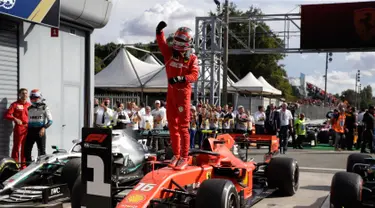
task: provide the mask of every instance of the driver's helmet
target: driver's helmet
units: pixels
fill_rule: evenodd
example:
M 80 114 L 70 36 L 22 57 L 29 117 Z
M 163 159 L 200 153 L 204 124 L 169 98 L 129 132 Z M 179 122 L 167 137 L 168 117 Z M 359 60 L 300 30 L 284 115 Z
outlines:
M 38 103 L 42 102 L 43 99 L 41 91 L 38 89 L 33 89 L 30 93 L 30 101 L 33 103 Z
M 185 52 L 192 48 L 193 40 L 193 33 L 191 29 L 187 27 L 182 27 L 178 28 L 174 35 L 173 40 L 173 44 L 172 46 L 174 50 L 181 52 Z

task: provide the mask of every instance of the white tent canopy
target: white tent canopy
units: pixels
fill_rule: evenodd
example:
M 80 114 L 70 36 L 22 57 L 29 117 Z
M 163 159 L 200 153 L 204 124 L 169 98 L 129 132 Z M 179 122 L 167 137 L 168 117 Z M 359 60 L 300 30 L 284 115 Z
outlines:
M 233 84 L 233 87 L 228 88 L 229 90 L 238 91 L 242 91 L 259 94 L 265 94 L 263 95 L 269 94 L 273 94 L 273 91 L 267 87 L 265 86 L 259 81 L 256 78 L 250 71 L 247 75 L 237 82 Z
M 261 76 L 258 78 L 258 82 L 259 81 L 266 87 L 272 90 L 274 92 L 271 94 L 278 95 L 282 95 L 282 92 L 279 90 L 275 88 L 271 85 Z
M 95 87 L 110 88 L 141 88 L 145 82 L 145 78 L 154 73 L 160 70 L 163 66 L 147 63 L 140 60 L 135 57 L 123 48 L 120 48 L 117 55 L 114 59 L 107 67 L 97 74 L 95 76 Z
M 95 75 L 95 87 L 102 88 L 116 88 L 126 90 L 149 92 L 165 92 L 168 87 L 168 82 L 165 67 L 158 62 L 152 55 L 148 55 L 144 61 L 140 60 L 127 51 L 125 48 L 121 48 L 117 55 L 107 67 Z M 210 75 L 208 71 L 205 71 L 205 77 L 207 82 L 206 87 L 208 89 L 210 85 Z M 234 83 L 228 76 L 228 85 L 232 86 Z M 222 90 L 222 81 L 223 75 L 221 71 L 221 78 L 220 87 Z M 217 80 L 217 75 L 212 79 Z M 201 83 L 198 83 L 200 89 Z M 194 84 L 191 85 L 194 89 Z
M 155 57 L 149 54 L 148 54 L 144 61 L 147 63 L 151 64 L 155 64 L 161 66 L 163 65 L 158 61 L 155 59 Z

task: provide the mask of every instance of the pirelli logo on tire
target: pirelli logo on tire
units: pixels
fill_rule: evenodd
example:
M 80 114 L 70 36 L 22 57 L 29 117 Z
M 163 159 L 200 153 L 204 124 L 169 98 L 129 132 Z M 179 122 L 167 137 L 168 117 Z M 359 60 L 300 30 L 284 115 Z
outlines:
M 211 179 L 211 172 L 207 172 L 206 175 L 206 179 Z

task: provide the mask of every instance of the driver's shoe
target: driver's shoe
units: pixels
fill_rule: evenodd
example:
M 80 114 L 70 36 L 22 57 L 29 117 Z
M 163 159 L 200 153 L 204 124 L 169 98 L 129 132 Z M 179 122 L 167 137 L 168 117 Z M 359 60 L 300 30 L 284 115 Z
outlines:
M 170 167 L 174 168 L 177 164 L 180 158 L 180 156 L 176 155 L 174 155 L 171 160 L 169 164 L 167 165 Z
M 173 169 L 177 170 L 181 170 L 185 169 L 188 165 L 189 161 L 189 158 L 188 157 L 184 158 L 186 157 L 180 157 L 180 158 L 175 168 Z

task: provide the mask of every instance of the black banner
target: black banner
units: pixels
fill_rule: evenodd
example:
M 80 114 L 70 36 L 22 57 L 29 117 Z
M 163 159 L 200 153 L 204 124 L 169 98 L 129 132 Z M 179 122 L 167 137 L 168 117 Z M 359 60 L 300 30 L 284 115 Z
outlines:
M 364 49 L 375 48 L 375 2 L 358 2 L 356 3 L 343 3 L 327 4 L 305 5 L 301 5 L 301 37 L 300 48 L 303 49 Z
M 111 189 L 112 161 L 112 129 L 86 128 L 82 128 L 82 183 L 86 195 L 84 205 L 88 208 L 94 208 L 101 207 L 106 208 L 112 207 L 112 193 Z

